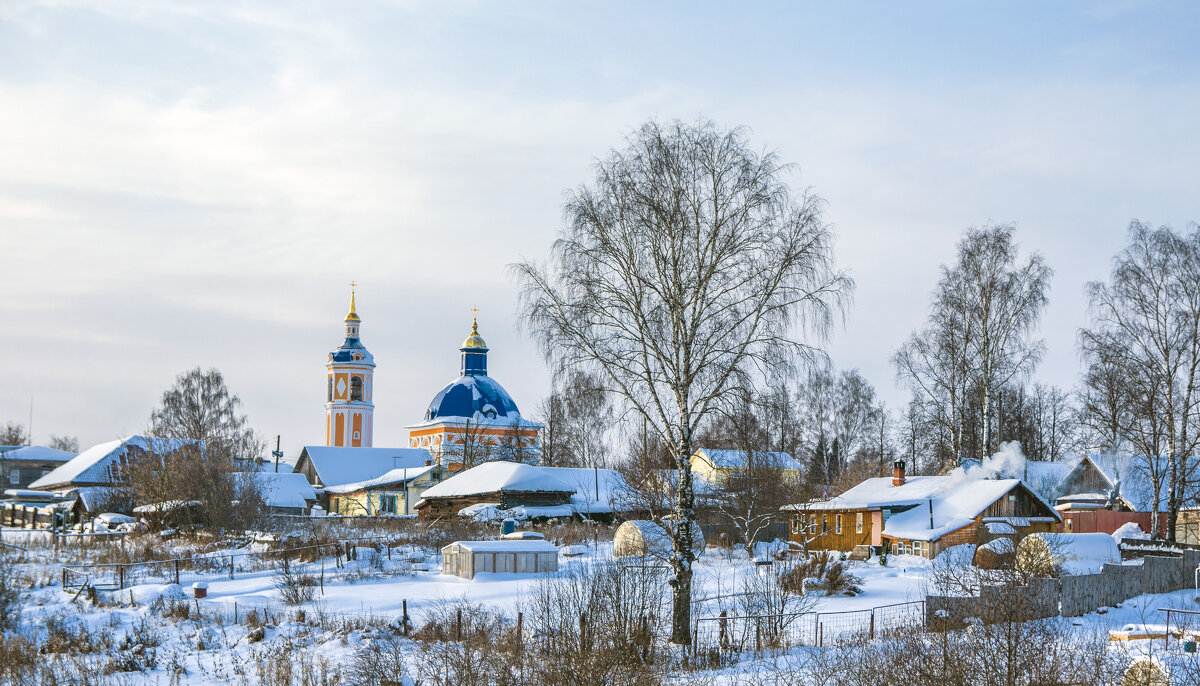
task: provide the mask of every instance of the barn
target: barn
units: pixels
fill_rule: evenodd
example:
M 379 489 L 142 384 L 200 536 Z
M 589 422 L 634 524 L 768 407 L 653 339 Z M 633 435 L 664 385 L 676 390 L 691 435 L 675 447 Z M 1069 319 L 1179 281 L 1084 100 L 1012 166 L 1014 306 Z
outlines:
M 442 573 L 470 579 L 480 572 L 530 574 L 558 571 L 558 548 L 546 540 L 529 539 L 525 540 L 457 541 L 442 548 Z

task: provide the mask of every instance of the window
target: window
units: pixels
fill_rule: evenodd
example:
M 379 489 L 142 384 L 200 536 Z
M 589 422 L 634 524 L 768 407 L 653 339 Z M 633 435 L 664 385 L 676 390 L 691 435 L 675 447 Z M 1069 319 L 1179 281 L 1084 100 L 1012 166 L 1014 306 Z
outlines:
M 912 554 L 919 556 L 924 556 L 924 542 L 920 541 L 912 541 Z
M 328 376 L 327 391 L 327 398 L 330 403 L 333 399 L 333 375 Z
M 10 484 L 15 485 L 19 483 L 19 469 L 11 469 L 9 472 L 9 478 Z
M 856 513 L 856 534 L 862 534 L 863 532 L 864 518 L 863 513 L 859 512 L 860 513 Z
M 822 515 L 822 535 L 828 531 L 828 519 L 827 515 Z
M 835 517 L 835 534 L 842 534 L 842 518 L 843 518 L 841 514 L 837 514 Z
M 792 518 L 791 527 L 791 534 L 797 534 L 801 531 L 802 527 L 802 516 L 796 516 Z
M 363 401 L 363 382 L 361 377 L 356 376 L 351 378 L 351 392 L 350 401 Z
M 384 495 L 380 497 L 380 505 L 379 509 L 380 513 L 391 514 L 396 514 L 396 495 Z

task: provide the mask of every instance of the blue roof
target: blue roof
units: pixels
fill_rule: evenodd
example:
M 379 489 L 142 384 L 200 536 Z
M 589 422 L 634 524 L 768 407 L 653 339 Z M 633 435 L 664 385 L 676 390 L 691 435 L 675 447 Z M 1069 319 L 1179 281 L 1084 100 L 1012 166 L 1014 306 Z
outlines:
M 519 411 L 514 401 L 501 385 L 489 376 L 473 374 L 461 376 L 441 390 L 430 403 L 425 417 L 426 421 L 448 418 L 475 418 L 477 412 L 487 419 L 514 418 L 519 417 Z
M 373 364 L 373 356 L 361 343 L 360 339 L 356 338 L 346 338 L 343 344 L 337 349 L 331 352 L 331 361 L 336 362 L 355 362 L 352 355 L 359 354 L 362 359 L 356 361 L 360 363 Z

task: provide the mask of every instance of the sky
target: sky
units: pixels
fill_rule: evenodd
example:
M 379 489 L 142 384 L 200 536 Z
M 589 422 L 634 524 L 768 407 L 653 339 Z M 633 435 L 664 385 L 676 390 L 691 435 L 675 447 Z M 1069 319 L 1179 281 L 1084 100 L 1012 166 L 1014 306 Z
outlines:
M 745 126 L 752 142 L 795 164 L 787 182 L 826 200 L 826 220 L 837 229 L 836 262 L 858 282 L 853 306 L 827 345 L 835 365 L 860 369 L 892 408 L 904 404 L 889 357 L 923 321 L 930 291 L 965 227 L 1012 221 L 1023 255 L 1039 251 L 1056 271 L 1040 332 L 1049 349 L 1035 379 L 1068 387 L 1079 379 L 1076 331 L 1087 324 L 1085 283 L 1104 278 L 1133 218 L 1183 229 L 1200 218 L 1200 54 L 1194 43 L 1200 8 L 1192 3 L 1053 3 L 369 2 L 8 1 L 0 4 L 0 421 L 30 421 L 35 444 L 54 434 L 77 436 L 83 447 L 143 430 L 158 398 L 179 373 L 198 365 L 220 369 L 258 432 L 281 439 L 287 455 L 324 441 L 325 358 L 341 342 L 351 280 L 357 281 L 363 343 L 375 354 L 375 446 L 401 446 L 436 392 L 455 377 L 473 306 L 491 351 L 489 369 L 528 416 L 550 389 L 547 367 L 517 319 L 512 262 L 545 259 L 561 223 L 564 193 L 591 179 L 594 162 L 645 120 L 710 118 L 724 127 Z

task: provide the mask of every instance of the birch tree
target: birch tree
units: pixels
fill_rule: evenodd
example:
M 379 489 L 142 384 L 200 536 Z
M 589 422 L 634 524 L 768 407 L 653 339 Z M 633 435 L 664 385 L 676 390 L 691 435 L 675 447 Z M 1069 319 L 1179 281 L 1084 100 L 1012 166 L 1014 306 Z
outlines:
M 943 267 L 925 329 L 911 337 L 892 357 L 899 379 L 917 395 L 921 406 L 934 412 L 933 419 L 944 427 L 952 438 L 951 453 L 956 464 L 966 458 L 967 439 L 977 427 L 980 437 L 973 456 L 981 460 L 991 454 L 995 442 L 992 431 L 996 400 L 1002 389 L 1029 376 L 1044 352 L 1043 342 L 1032 337 L 1045 305 L 1052 271 L 1041 256 L 1035 253 L 1019 265 L 1012 225 L 991 225 L 967 230 L 959 243 L 955 264 Z M 976 416 L 968 416 L 968 407 L 977 406 Z
M 1194 453 L 1200 441 L 1200 226 L 1193 224 L 1189 233 L 1181 234 L 1169 227 L 1154 228 L 1135 220 L 1129 228 L 1129 245 L 1116 256 L 1108 282 L 1093 282 L 1087 285 L 1093 325 L 1080 332 L 1080 347 L 1093 363 L 1113 366 L 1127 385 L 1124 391 L 1133 411 L 1124 415 L 1126 437 L 1141 447 L 1150 468 L 1160 456 L 1165 458 L 1167 539 L 1175 541 L 1177 515 L 1194 482 L 1196 467 Z
M 822 201 L 809 194 L 794 196 L 782 179 L 787 168 L 774 153 L 751 150 L 744 130 L 722 130 L 708 120 L 693 124 L 648 122 L 628 136 L 624 147 L 596 163 L 594 181 L 573 191 L 565 204 L 565 225 L 554 245 L 549 266 L 521 263 L 514 268 L 523 286 L 523 314 L 547 357 L 559 366 L 585 369 L 602 375 L 607 390 L 669 447 L 678 477 L 674 484 L 671 557 L 673 598 L 672 642 L 690 642 L 694 495 L 689 461 L 696 431 L 741 390 L 798 355 L 810 354 L 835 321 L 851 291 L 852 281 L 834 267 L 831 230 L 821 218 Z

